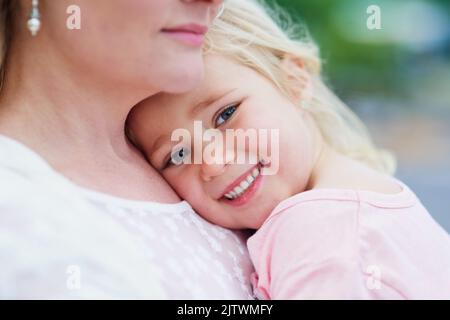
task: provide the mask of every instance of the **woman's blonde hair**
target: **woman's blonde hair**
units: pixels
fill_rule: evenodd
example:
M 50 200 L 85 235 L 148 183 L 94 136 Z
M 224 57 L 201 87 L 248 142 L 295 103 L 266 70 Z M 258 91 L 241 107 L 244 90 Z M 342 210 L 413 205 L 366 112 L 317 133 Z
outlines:
M 362 122 L 324 83 L 321 76 L 321 62 L 318 48 L 310 39 L 304 28 L 298 23 L 293 23 L 290 17 L 278 7 L 261 4 L 255 0 L 226 0 L 224 10 L 221 16 L 217 18 L 207 35 L 206 44 L 204 48 L 205 53 L 220 54 L 253 69 L 272 81 L 274 85 L 286 95 L 290 97 L 292 82 L 288 81 L 281 66 L 284 58 L 288 56 L 301 61 L 303 66 L 302 71 L 308 73 L 307 79 L 311 82 L 312 92 L 308 103 L 300 106 L 311 114 L 326 143 L 342 154 L 358 160 L 383 173 L 393 174 L 395 170 L 395 159 L 389 152 L 376 148 L 371 140 L 368 130 Z M 302 73 L 297 76 L 302 80 Z

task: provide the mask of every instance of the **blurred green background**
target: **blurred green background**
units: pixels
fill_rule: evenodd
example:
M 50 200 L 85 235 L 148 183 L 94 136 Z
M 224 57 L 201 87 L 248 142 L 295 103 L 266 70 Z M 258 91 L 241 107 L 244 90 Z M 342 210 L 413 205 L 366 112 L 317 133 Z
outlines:
M 295 20 L 306 25 L 312 38 L 318 43 L 324 63 L 324 76 L 330 86 L 363 120 L 368 126 L 376 143 L 382 147 L 392 150 L 397 157 L 398 167 L 396 175 L 413 189 L 437 221 L 450 232 L 450 0 L 442 0 L 265 0 L 268 5 L 276 3 L 285 9 Z M 378 5 L 381 11 L 381 30 L 368 30 L 366 22 L 370 15 L 366 12 L 369 5 Z

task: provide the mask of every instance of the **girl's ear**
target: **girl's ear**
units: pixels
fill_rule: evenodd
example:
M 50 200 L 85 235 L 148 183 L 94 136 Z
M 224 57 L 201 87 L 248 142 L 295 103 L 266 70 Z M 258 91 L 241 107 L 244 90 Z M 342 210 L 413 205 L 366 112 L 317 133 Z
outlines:
M 287 84 L 288 90 L 290 96 L 295 102 L 299 103 L 303 100 L 307 100 L 310 99 L 312 90 L 311 77 L 309 73 L 305 67 L 305 63 L 301 58 L 288 54 L 286 54 L 281 62 L 281 67 L 283 74 L 284 79 Z

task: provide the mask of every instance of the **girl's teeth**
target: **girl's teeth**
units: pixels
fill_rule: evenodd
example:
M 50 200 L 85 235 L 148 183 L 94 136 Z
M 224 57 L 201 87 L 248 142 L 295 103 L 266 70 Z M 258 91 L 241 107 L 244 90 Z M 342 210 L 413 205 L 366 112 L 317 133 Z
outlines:
M 240 187 L 244 190 L 246 190 L 249 186 L 250 184 L 245 180 L 240 183 Z
M 240 184 L 240 185 L 234 188 L 233 190 L 228 193 L 224 195 L 227 199 L 232 200 L 237 198 L 243 194 L 253 183 L 260 173 L 260 169 L 256 168 L 251 172 L 251 174 L 246 177 Z
M 242 187 L 238 186 L 239 187 L 235 187 L 233 191 L 234 191 L 238 194 L 242 193 L 244 190 Z

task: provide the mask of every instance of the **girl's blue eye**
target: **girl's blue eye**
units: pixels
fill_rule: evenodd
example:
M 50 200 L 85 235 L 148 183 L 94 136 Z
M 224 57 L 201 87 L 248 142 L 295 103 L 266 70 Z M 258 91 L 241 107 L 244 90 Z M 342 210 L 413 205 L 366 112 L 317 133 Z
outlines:
M 237 109 L 237 105 L 233 105 L 224 109 L 217 117 L 215 121 L 215 125 L 218 126 L 219 126 L 226 122 L 230 118 L 231 118 L 234 113 Z
M 185 147 L 184 147 L 177 149 L 172 153 L 170 158 L 166 165 L 167 167 L 171 165 L 179 166 L 179 165 L 183 164 L 185 159 L 190 155 L 190 149 Z

